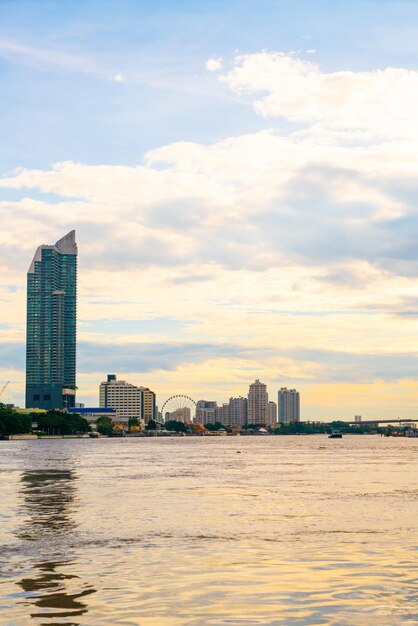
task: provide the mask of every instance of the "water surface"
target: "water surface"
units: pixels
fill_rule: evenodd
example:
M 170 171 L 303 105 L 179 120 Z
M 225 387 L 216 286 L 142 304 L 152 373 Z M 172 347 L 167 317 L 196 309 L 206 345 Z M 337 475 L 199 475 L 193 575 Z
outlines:
M 57 440 L 0 442 L 0 623 L 10 625 L 129 625 L 152 626 L 200 625 L 383 626 L 418 624 L 418 520 L 418 439 L 397 439 L 363 436 L 332 440 L 321 436 L 143 439 Z

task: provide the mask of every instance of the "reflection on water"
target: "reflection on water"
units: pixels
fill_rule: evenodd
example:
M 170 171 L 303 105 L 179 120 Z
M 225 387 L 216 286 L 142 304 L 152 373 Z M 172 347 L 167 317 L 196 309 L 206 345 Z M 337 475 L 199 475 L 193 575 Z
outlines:
M 27 470 L 21 474 L 20 491 L 22 498 L 22 511 L 25 517 L 22 526 L 17 532 L 18 537 L 25 542 L 34 542 L 32 554 L 39 557 L 43 556 L 47 558 L 33 564 L 31 576 L 26 576 L 16 582 L 25 592 L 23 603 L 37 607 L 36 611 L 30 610 L 30 616 L 37 619 L 41 618 L 46 619 L 42 624 L 61 624 L 74 625 L 79 624 L 72 619 L 87 612 L 87 605 L 80 599 L 96 591 L 77 575 L 65 572 L 65 568 L 75 563 L 71 553 L 69 537 L 76 527 L 76 473 L 70 469 L 63 470 Z M 58 618 L 60 622 L 50 622 Z
M 76 475 L 73 470 L 34 470 L 23 472 L 21 479 L 21 493 L 23 497 L 23 506 L 26 517 L 23 527 L 19 532 L 20 538 L 32 541 L 37 541 L 43 536 L 64 534 L 74 529 L 75 525 L 75 500 L 76 494 L 75 485 Z
M 22 589 L 27 593 L 31 603 L 41 610 L 36 612 L 31 612 L 31 617 L 58 618 L 74 617 L 87 612 L 87 605 L 79 600 L 84 596 L 94 593 L 94 589 L 77 590 L 80 580 L 79 576 L 62 573 L 58 570 L 65 565 L 63 562 L 44 562 L 36 565 L 35 569 L 39 571 L 39 576 L 32 578 L 25 578 L 18 582 Z M 61 624 L 75 624 L 79 622 L 60 621 Z M 44 623 L 52 624 L 49 621 Z
M 416 573 L 418 551 L 417 522 L 418 491 L 414 479 L 418 470 L 418 440 L 350 436 L 339 440 L 308 436 L 292 437 L 61 440 L 25 442 L 0 442 L 0 561 L 0 624 L 10 626 L 198 626 L 258 624 L 265 626 L 418 626 L 418 599 Z

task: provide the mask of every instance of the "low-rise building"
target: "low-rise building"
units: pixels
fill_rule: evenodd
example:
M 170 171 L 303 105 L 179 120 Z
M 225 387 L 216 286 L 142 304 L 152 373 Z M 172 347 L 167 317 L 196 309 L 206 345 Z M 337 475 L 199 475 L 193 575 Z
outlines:
M 113 408 L 99 407 L 94 407 L 92 408 L 83 406 L 83 407 L 68 408 L 68 413 L 78 414 L 85 419 L 91 424 L 96 424 L 98 419 L 101 417 L 109 417 L 115 423 L 119 423 L 118 415 L 117 411 Z

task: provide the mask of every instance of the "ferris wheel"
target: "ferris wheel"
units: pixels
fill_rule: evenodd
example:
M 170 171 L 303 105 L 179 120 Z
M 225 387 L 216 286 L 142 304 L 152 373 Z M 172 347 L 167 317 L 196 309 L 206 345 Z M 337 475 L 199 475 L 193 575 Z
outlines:
M 196 403 L 193 399 L 186 395 L 180 394 L 172 396 L 166 400 L 161 409 L 162 416 L 164 420 L 175 420 L 187 423 L 192 423 L 195 417 L 196 409 Z

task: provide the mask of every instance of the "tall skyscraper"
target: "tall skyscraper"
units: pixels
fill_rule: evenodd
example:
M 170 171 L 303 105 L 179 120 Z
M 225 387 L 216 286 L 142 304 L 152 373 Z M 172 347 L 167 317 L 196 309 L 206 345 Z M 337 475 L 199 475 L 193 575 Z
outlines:
M 266 385 L 262 383 L 257 379 L 254 383 L 250 384 L 248 396 L 248 424 L 260 424 L 267 425 L 269 421 L 269 405 L 267 389 Z
M 294 389 L 288 389 L 284 387 L 278 391 L 278 421 L 281 423 L 285 423 L 300 422 L 300 393 Z
M 27 274 L 27 333 L 26 356 L 26 407 L 48 409 L 73 407 L 75 403 L 76 377 L 76 297 L 77 275 L 77 247 L 74 229 L 53 245 L 42 245 L 38 247 Z

